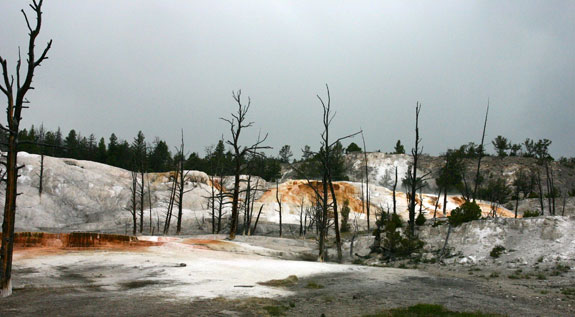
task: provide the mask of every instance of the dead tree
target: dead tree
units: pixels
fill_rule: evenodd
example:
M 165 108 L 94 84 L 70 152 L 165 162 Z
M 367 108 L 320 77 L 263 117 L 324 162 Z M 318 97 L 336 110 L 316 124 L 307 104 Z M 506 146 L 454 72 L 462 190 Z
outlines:
M 367 152 L 363 130 L 361 133 L 363 145 L 364 153 L 364 166 L 365 170 L 366 190 L 366 207 L 367 227 L 368 231 L 370 231 L 370 199 L 369 184 L 368 163 L 368 159 Z
M 182 221 L 183 213 L 183 208 L 184 194 L 191 190 L 185 191 L 185 180 L 189 172 L 184 169 L 185 157 L 184 147 L 183 128 L 182 130 L 181 139 L 181 143 L 178 153 L 179 161 L 177 165 L 178 170 L 176 178 L 177 194 L 177 199 L 176 199 L 178 207 L 176 234 L 180 234 L 181 230 Z
M 130 204 L 128 207 L 128 211 L 129 211 L 132 217 L 133 227 L 132 234 L 135 235 L 137 234 L 137 208 L 138 200 L 137 202 L 138 186 L 138 174 L 135 170 L 130 172 L 132 182 L 131 184 L 130 191 L 131 195 Z
M 472 198 L 474 203 L 476 198 L 478 188 L 480 181 L 480 171 L 481 161 L 484 154 L 484 141 L 488 116 L 489 108 L 489 98 L 485 117 L 483 131 L 482 135 L 481 144 L 479 148 L 479 154 L 477 167 L 475 179 L 474 189 Z
M 305 218 L 304 206 L 305 198 L 306 197 L 302 196 L 301 201 L 299 205 L 300 212 L 299 213 L 299 224 L 300 222 L 299 231 L 299 236 L 301 237 L 303 235 L 304 229 L 305 224 L 304 223 L 306 219 Z
M 397 166 L 395 166 L 395 176 L 393 188 L 393 213 L 396 214 L 396 191 L 398 180 Z
M 11 281 L 14 233 L 16 206 L 18 170 L 23 166 L 18 166 L 17 157 L 19 145 L 18 135 L 20 123 L 22 119 L 22 110 L 28 107 L 23 105 L 29 101 L 25 98 L 28 91 L 33 88 L 32 83 L 35 69 L 47 58 L 47 54 L 51 47 L 52 40 L 49 41 L 40 56 L 36 59 L 35 50 L 35 42 L 40 32 L 42 21 L 42 9 L 43 0 L 33 0 L 30 5 L 36 16 L 36 25 L 32 26 L 25 11 L 21 10 L 26 22 L 29 36 L 25 77 L 21 78 L 22 59 L 20 53 L 16 65 L 16 83 L 13 75 L 9 75 L 7 61 L 0 56 L 0 63 L 2 67 L 3 79 L 3 86 L 0 82 L 0 89 L 7 98 L 7 126 L 0 125 L 0 129 L 8 133 L 8 144 L 5 164 L 7 176 L 3 179 L 6 184 L 6 188 L 3 223 L 2 228 L 2 245 L 0 251 L 0 291 L 2 297 L 10 296 L 12 292 L 12 285 Z
M 253 192 L 253 196 L 251 199 L 251 204 L 248 221 L 247 222 L 248 231 L 247 234 L 250 235 L 251 235 L 251 230 L 250 230 L 253 217 L 254 206 L 256 199 L 257 192 L 260 191 L 259 186 L 259 177 L 258 179 L 257 177 L 256 182 Z
M 328 224 L 328 187 L 331 195 L 331 203 L 333 210 L 335 227 L 336 243 L 338 262 L 341 262 L 342 258 L 341 239 L 339 229 L 339 225 L 337 199 L 333 185 L 332 172 L 333 167 L 331 161 L 332 157 L 331 153 L 334 146 L 344 139 L 350 138 L 362 132 L 360 131 L 340 138 L 331 143 L 329 139 L 329 127 L 336 113 L 331 114 L 331 99 L 328 85 L 326 83 L 327 96 L 327 100 L 324 101 L 319 95 L 317 97 L 322 104 L 323 112 L 323 127 L 324 129 L 321 135 L 321 144 L 320 157 L 323 169 L 322 178 L 322 198 L 321 196 L 323 212 L 322 220 L 323 222 L 322 227 L 324 232 L 320 237 L 320 249 L 327 236 Z M 324 256 L 320 250 L 320 259 L 325 261 Z
M 542 183 L 541 175 L 540 170 L 541 169 L 537 168 L 537 184 L 539 192 L 539 199 L 541 210 L 541 215 L 544 215 L 544 197 Z
M 555 191 L 553 172 L 549 165 L 548 158 L 546 158 L 544 162 L 544 165 L 546 173 L 546 180 L 547 194 L 549 210 L 550 215 L 555 215 L 556 213 L 555 203 L 556 189 Z
M 410 186 L 409 209 L 409 232 L 412 238 L 415 234 L 415 214 L 416 194 L 418 185 L 417 170 L 419 156 L 421 153 L 421 149 L 419 145 L 421 141 L 419 134 L 418 121 L 419 123 L 419 114 L 421 109 L 421 105 L 417 101 L 416 107 L 415 142 L 415 146 L 412 150 L 413 162 L 411 171 L 410 175 L 411 179 Z
M 279 195 L 279 182 L 280 181 L 276 180 L 276 200 L 279 207 L 279 211 L 278 209 L 279 215 L 279 236 L 282 237 L 282 204 L 281 199 Z
M 153 223 L 152 216 L 152 203 L 151 188 L 149 178 L 148 181 L 148 194 L 149 212 L 149 230 L 151 235 L 154 235 L 152 221 Z
M 171 222 L 173 210 L 174 205 L 177 191 L 178 174 L 177 171 L 175 176 L 169 178 L 172 180 L 172 184 L 170 186 L 170 192 L 169 199 L 167 207 L 166 216 L 164 224 L 164 228 L 163 231 L 164 235 L 168 234 Z
M 235 239 L 238 221 L 239 207 L 240 180 L 240 176 L 245 167 L 241 164 L 248 153 L 257 154 L 258 150 L 267 149 L 271 149 L 271 147 L 262 145 L 266 140 L 268 135 L 266 134 L 264 138 L 249 146 L 242 147 L 240 143 L 240 135 L 243 130 L 253 126 L 253 122 L 246 122 L 246 116 L 251 104 L 251 100 L 248 96 L 248 101 L 247 105 L 242 103 L 241 96 L 241 89 L 236 92 L 232 92 L 232 96 L 238 107 L 237 113 L 231 113 L 231 119 L 219 118 L 230 125 L 231 139 L 226 141 L 228 145 L 232 146 L 233 150 L 234 178 L 234 186 L 232 194 L 232 213 L 231 217 L 229 237 L 231 240 Z

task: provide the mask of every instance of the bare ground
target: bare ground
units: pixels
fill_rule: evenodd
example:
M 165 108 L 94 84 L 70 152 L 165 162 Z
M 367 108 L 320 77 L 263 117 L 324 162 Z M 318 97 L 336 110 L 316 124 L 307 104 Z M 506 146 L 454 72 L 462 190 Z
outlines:
M 514 316 L 571 316 L 575 314 L 575 302 L 569 290 L 575 291 L 573 272 L 567 271 L 555 276 L 552 270 L 541 269 L 542 274 L 503 269 L 475 266 L 446 266 L 435 264 L 418 264 L 416 269 L 407 269 L 345 265 L 330 265 L 327 273 L 302 275 L 295 285 L 284 287 L 263 287 L 256 282 L 287 276 L 302 269 L 319 265 L 317 271 L 325 270 L 321 264 L 311 262 L 287 261 L 265 256 L 225 251 L 213 251 L 184 249 L 170 250 L 154 247 L 145 250 L 136 250 L 132 252 L 83 250 L 61 251 L 58 255 L 43 251 L 34 256 L 28 249 L 25 256 L 16 259 L 14 270 L 14 296 L 0 299 L 0 316 L 134 316 L 151 315 L 174 316 L 262 316 L 276 313 L 293 316 L 360 316 L 386 309 L 424 303 L 441 304 L 454 311 L 478 311 Z M 273 261 L 270 268 L 263 270 L 246 262 L 246 267 L 233 266 L 239 259 L 259 262 Z M 222 276 L 222 271 L 209 271 L 214 263 L 225 267 L 230 276 Z M 187 278 L 200 270 L 204 270 L 200 279 Z M 211 294 L 210 298 L 197 297 L 205 292 Z M 508 278 L 514 274 L 520 278 Z M 196 260 L 201 266 L 195 267 Z

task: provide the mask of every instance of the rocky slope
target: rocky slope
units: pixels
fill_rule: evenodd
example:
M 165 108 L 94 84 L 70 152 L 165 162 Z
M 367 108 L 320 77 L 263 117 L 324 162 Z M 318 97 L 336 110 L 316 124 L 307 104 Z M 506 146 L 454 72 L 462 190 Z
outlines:
M 43 193 L 39 195 L 40 156 L 20 152 L 18 161 L 25 166 L 18 181 L 21 194 L 18 198 L 16 228 L 21 231 L 35 231 L 42 230 L 68 232 L 73 231 L 95 231 L 125 233 L 131 232 L 130 198 L 131 176 L 129 171 L 94 162 L 60 158 L 45 157 L 44 168 Z M 183 227 L 186 234 L 211 229 L 211 221 L 209 198 L 212 192 L 211 178 L 203 172 L 189 171 L 187 175 L 184 199 Z M 381 181 L 398 165 L 398 171 L 406 171 L 410 158 L 405 155 L 388 155 L 380 153 L 371 153 L 369 159 L 371 184 L 370 189 L 371 224 L 375 222 L 375 215 L 381 210 L 392 210 L 392 192 Z M 170 179 L 173 173 L 147 173 L 144 178 L 150 185 L 150 198 L 145 197 L 144 228 L 147 233 L 162 231 L 170 190 Z M 279 184 L 279 195 L 282 205 L 282 222 L 297 227 L 305 217 L 305 211 L 312 213 L 309 208 L 314 200 L 313 191 L 306 181 L 289 179 Z M 277 230 L 276 225 L 279 221 L 279 206 L 277 202 L 275 185 L 253 176 L 250 184 L 260 187 L 254 207 L 255 212 L 262 208 L 260 220 L 261 230 Z M 366 209 L 361 199 L 366 190 L 362 183 L 350 181 L 336 183 L 336 194 L 341 207 L 347 199 L 351 210 L 349 222 L 362 228 L 366 222 Z M 422 211 L 427 217 L 433 217 L 437 198 L 434 194 L 424 194 L 418 201 L 423 200 Z M 397 212 L 407 220 L 407 201 L 404 193 L 397 192 Z M 352 155 L 347 158 L 351 162 L 350 177 L 353 181 L 361 166 L 361 157 Z M 221 185 L 214 180 L 214 192 L 218 193 L 218 188 L 229 192 L 233 179 L 226 176 Z M 447 212 L 462 204 L 461 197 L 448 195 Z M 440 158 L 426 158 L 428 168 L 432 169 L 440 165 Z M 497 215 L 511 218 L 512 213 L 503 206 L 498 206 Z M 572 214 L 575 202 L 570 198 L 566 203 L 566 215 Z M 533 202 L 521 202 L 520 211 L 532 209 Z M 490 212 L 489 202 L 480 202 L 485 216 Z M 437 217 L 442 217 L 443 199 L 439 200 Z M 496 164 L 493 157 L 485 160 L 486 167 Z M 229 215 L 229 203 L 223 207 L 224 215 Z M 243 176 L 242 188 L 247 187 L 247 176 Z M 512 169 L 517 163 L 509 163 L 506 168 Z M 266 229 L 266 223 L 273 224 Z

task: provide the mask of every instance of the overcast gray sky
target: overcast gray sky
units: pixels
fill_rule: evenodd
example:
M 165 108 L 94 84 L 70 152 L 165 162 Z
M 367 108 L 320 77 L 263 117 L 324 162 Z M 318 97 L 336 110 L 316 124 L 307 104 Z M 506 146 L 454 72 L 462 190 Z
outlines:
M 552 140 L 551 153 L 555 156 L 575 156 L 573 138 L 575 127 L 575 1 L 211 1 L 45 0 L 43 25 L 38 50 L 52 37 L 54 43 L 48 59 L 37 71 L 33 90 L 29 95 L 32 107 L 24 113 L 23 126 L 43 124 L 50 129 L 61 127 L 65 135 L 70 129 L 107 138 L 114 131 L 120 138 L 131 140 L 140 129 L 150 141 L 157 136 L 176 146 L 183 127 L 188 149 L 204 154 L 204 148 L 229 134 L 227 124 L 219 119 L 236 109 L 230 92 L 241 88 L 244 96 L 251 96 L 252 106 L 248 115 L 255 128 L 242 137 L 245 143 L 253 142 L 259 130 L 268 133 L 274 156 L 283 144 L 290 144 L 297 155 L 305 144 L 317 147 L 321 130 L 321 108 L 315 94 L 325 95 L 325 83 L 329 84 L 332 95 L 332 106 L 337 112 L 332 131 L 335 138 L 364 128 L 369 150 L 391 151 L 398 138 L 410 149 L 414 136 L 414 109 L 417 100 L 423 104 L 420 120 L 424 151 L 434 155 L 468 142 L 480 143 L 483 115 L 489 97 L 491 106 L 486 139 L 490 141 L 499 134 L 517 143 L 527 138 Z M 14 67 L 18 45 L 25 47 L 27 30 L 20 9 L 28 6 L 26 0 L 1 0 L 0 5 L 0 53 Z

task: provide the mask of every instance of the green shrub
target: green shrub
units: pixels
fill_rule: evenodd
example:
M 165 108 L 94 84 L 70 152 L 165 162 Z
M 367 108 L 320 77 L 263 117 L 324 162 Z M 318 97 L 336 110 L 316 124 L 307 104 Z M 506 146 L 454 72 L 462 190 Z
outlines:
M 403 222 L 401 218 L 398 214 L 391 214 L 391 216 L 389 220 L 387 221 L 390 223 L 396 228 L 400 228 L 403 226 Z
M 575 296 L 575 288 L 563 288 L 562 290 L 561 288 L 561 292 L 563 295 L 570 296 Z
M 323 289 L 324 287 L 324 286 L 315 282 L 311 281 L 305 286 L 305 288 L 310 289 Z
M 537 211 L 530 211 L 528 210 L 523 213 L 523 218 L 537 217 L 541 214 Z
M 343 232 L 348 232 L 350 231 L 350 227 L 348 222 L 349 218 L 350 209 L 349 206 L 349 201 L 346 199 L 343 204 L 343 206 L 341 210 L 341 217 L 342 215 L 340 230 L 343 234 Z
M 474 202 L 466 202 L 455 209 L 451 211 L 451 215 L 448 216 L 449 222 L 452 226 L 457 226 L 463 223 L 468 222 L 474 220 L 480 219 L 481 215 L 481 210 L 479 206 Z
M 528 198 L 539 198 L 539 195 L 537 194 L 538 193 L 532 192 L 528 194 L 527 197 Z
M 403 257 L 408 256 L 414 252 L 422 248 L 424 243 L 416 237 L 408 237 L 402 236 L 400 232 L 396 228 L 392 222 L 390 222 L 386 225 L 384 233 L 383 246 L 384 252 L 388 258 L 399 257 Z
M 425 215 L 424 217 L 423 213 L 419 213 L 419 214 L 416 219 L 415 222 L 417 226 L 421 226 L 425 224 L 426 220 Z
M 264 306 L 263 308 L 269 315 L 270 316 L 285 316 L 285 313 L 289 308 L 285 306 L 281 305 L 282 306 Z
M 503 246 L 497 245 L 491 250 L 490 255 L 491 257 L 495 258 L 499 258 L 502 253 L 506 250 Z

